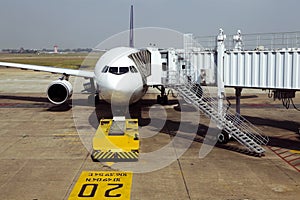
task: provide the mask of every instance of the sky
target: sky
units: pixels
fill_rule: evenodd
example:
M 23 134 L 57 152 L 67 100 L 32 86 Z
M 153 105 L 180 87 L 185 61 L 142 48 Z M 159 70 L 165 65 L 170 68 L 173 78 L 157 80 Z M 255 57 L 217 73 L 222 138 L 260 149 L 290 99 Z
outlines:
M 244 33 L 260 33 L 281 32 L 300 31 L 300 11 L 300 0 L 183 0 L 66 0 L 0 0 L 0 49 L 9 48 L 30 48 L 34 49 L 51 48 L 56 44 L 61 48 L 92 48 L 107 38 L 122 31 L 128 30 L 129 26 L 129 20 L 130 4 L 134 5 L 134 28 L 151 27 L 159 27 L 171 29 L 184 33 L 192 33 L 196 36 L 201 36 L 218 35 L 218 29 L 222 27 L 227 34 L 234 34 L 238 28 Z

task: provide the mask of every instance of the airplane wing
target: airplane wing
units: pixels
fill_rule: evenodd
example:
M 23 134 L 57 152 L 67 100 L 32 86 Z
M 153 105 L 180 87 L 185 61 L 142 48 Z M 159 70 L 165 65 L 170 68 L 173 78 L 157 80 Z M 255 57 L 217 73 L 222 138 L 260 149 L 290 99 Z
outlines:
M 58 74 L 63 74 L 68 75 L 81 77 L 88 78 L 94 78 L 94 73 L 93 71 L 77 70 L 72 69 L 68 69 L 53 67 L 42 66 L 26 64 L 13 63 L 5 62 L 0 62 L 0 66 L 6 67 L 17 68 L 21 69 L 38 71 L 47 72 Z

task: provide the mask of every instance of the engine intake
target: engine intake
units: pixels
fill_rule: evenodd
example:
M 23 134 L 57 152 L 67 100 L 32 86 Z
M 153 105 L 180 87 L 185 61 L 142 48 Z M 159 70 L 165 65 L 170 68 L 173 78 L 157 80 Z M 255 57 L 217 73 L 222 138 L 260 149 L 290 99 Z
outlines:
M 56 105 L 60 105 L 64 103 L 72 96 L 73 92 L 73 88 L 70 82 L 66 80 L 55 80 L 57 81 L 53 81 L 49 86 L 47 90 L 47 94 L 48 100 L 52 103 Z

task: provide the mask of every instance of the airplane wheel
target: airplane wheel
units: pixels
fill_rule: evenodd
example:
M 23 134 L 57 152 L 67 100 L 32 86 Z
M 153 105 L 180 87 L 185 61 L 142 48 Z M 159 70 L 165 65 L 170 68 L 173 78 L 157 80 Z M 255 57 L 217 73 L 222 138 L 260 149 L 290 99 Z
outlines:
M 227 132 L 223 131 L 221 131 L 221 132 L 218 136 L 218 143 L 223 144 L 225 144 L 229 142 L 229 134 Z
M 160 95 L 157 95 L 157 104 L 162 104 L 163 99 L 162 98 Z
M 157 103 L 163 105 L 169 104 L 168 103 L 168 99 L 167 95 L 165 95 L 162 97 L 161 95 L 157 95 Z
M 94 98 L 95 98 L 95 105 L 99 104 L 100 102 L 100 98 L 98 94 L 96 94 Z
M 168 104 L 168 97 L 169 96 L 165 95 L 163 97 L 163 104 L 166 105 Z

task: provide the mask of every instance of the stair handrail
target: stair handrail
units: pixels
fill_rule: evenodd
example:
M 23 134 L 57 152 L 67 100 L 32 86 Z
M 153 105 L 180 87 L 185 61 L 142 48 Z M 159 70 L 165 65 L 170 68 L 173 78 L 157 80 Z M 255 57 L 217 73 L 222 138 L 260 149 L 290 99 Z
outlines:
M 210 107 L 217 111 L 219 110 L 218 105 L 218 100 L 210 95 L 209 89 L 206 87 L 198 87 L 199 84 L 195 83 L 194 81 L 189 79 L 188 75 L 183 75 L 179 73 L 176 71 L 169 71 L 167 77 L 169 82 L 168 83 L 169 86 L 183 86 L 187 89 L 193 92 L 196 97 L 200 97 L 201 95 L 201 99 L 207 103 Z M 228 108 L 228 104 L 224 104 L 222 109 L 221 112 L 222 113 L 224 118 L 222 121 L 227 120 L 231 121 L 239 130 L 243 132 L 250 138 L 259 144 L 263 145 L 267 144 L 269 140 L 267 136 L 262 134 L 261 130 L 259 129 L 238 113 L 233 114 Z M 185 98 L 189 98 L 187 95 Z M 193 99 L 189 99 L 190 102 Z

